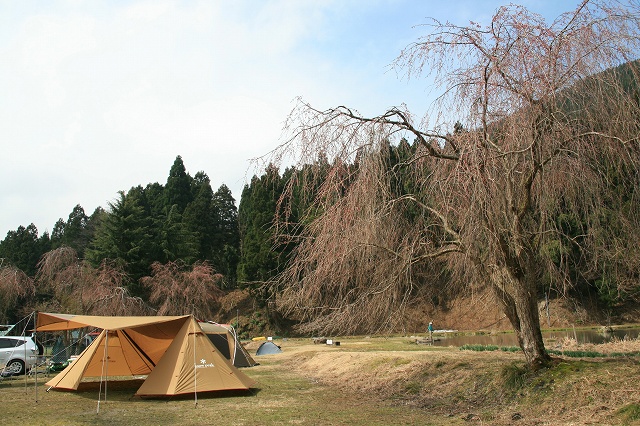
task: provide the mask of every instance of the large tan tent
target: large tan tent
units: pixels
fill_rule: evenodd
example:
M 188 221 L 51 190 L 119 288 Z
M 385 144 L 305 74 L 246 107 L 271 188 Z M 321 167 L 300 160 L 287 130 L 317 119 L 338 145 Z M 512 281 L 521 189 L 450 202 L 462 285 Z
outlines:
M 216 348 L 204 333 L 195 319 L 191 316 L 111 317 L 39 313 L 37 331 L 59 331 L 85 327 L 95 327 L 104 331 L 66 368 L 46 384 L 54 388 L 76 390 L 84 377 L 148 376 L 135 395 L 173 395 L 212 391 L 249 389 L 256 383 L 231 364 Z

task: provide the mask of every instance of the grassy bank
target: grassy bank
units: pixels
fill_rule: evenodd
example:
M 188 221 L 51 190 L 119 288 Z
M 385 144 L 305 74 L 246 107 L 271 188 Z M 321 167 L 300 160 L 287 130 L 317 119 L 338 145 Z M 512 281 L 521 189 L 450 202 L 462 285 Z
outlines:
M 132 396 L 141 382 L 109 382 L 107 390 L 107 401 L 97 405 L 99 390 L 97 383 L 84 384 L 79 392 L 46 391 L 41 376 L 37 392 L 32 379 L 5 379 L 0 384 L 4 424 L 67 425 L 199 425 L 203 424 L 246 425 L 292 424 L 299 425 L 445 425 L 480 424 L 557 425 L 604 424 L 619 425 L 640 423 L 640 363 L 637 357 L 600 357 L 596 359 L 558 358 L 552 367 L 533 374 L 524 369 L 521 354 L 514 352 L 461 351 L 457 348 L 441 348 L 414 344 L 405 338 L 340 338 L 341 346 L 313 345 L 310 340 L 290 340 L 279 342 L 283 353 L 257 358 L 261 365 L 242 370 L 259 383 L 253 392 L 198 395 L 197 406 L 193 397 L 166 399 L 140 399 Z M 640 342 L 619 342 L 619 347 L 598 347 L 598 353 L 638 351 Z

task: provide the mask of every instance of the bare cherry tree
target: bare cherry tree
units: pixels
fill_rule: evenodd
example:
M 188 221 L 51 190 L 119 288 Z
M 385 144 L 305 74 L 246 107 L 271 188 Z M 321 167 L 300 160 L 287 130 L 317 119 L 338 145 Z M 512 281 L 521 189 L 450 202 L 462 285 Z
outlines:
M 69 313 L 99 315 L 140 315 L 149 314 L 153 311 L 139 298 L 131 296 L 126 289 L 125 283 L 128 278 L 122 269 L 105 261 L 97 268 L 78 258 L 76 252 L 72 248 L 64 246 L 49 252 L 44 255 L 38 265 L 38 273 L 36 277 L 37 285 L 42 293 L 50 293 L 54 299 L 39 308 L 54 309 Z
M 35 287 L 32 279 L 19 269 L 11 265 L 4 265 L 4 259 L 0 259 L 0 322 L 5 324 L 16 320 L 15 315 L 27 315 L 27 306 L 19 307 L 19 301 L 26 302 L 35 294 Z
M 212 267 L 206 263 L 197 263 L 192 266 L 185 265 L 179 262 L 170 262 L 166 264 L 154 263 L 152 267 L 152 276 L 142 278 L 142 284 L 151 291 L 149 298 L 150 302 L 158 306 L 158 315 L 179 315 L 192 314 L 201 319 L 212 319 L 215 308 L 222 293 L 218 286 L 222 279 L 222 275 L 215 273 Z
M 300 166 L 311 163 L 322 153 L 332 164 L 319 191 L 315 191 L 306 227 L 287 272 L 281 277 L 279 307 L 314 329 L 355 330 L 394 320 L 394 314 L 404 307 L 417 279 L 426 280 L 434 259 L 445 259 L 457 282 L 490 286 L 514 329 L 528 365 L 535 367 L 549 362 L 542 338 L 538 313 L 539 280 L 550 266 L 540 255 L 542 245 L 560 231 L 553 220 L 561 209 L 578 209 L 595 222 L 608 176 L 601 166 L 637 171 L 640 108 L 635 90 L 620 81 L 618 73 L 610 69 L 637 59 L 640 38 L 640 6 L 635 2 L 584 0 L 573 10 L 548 23 L 543 17 L 515 4 L 499 8 L 488 24 L 473 23 L 463 26 L 434 20 L 425 26 L 428 34 L 403 50 L 393 65 L 413 79 L 430 74 L 444 91 L 427 117 L 420 120 L 404 107 L 393 108 L 376 117 L 365 117 L 345 106 L 321 111 L 302 101 L 287 120 L 288 139 L 268 157 L 272 163 L 293 156 Z M 399 195 L 392 187 L 397 168 L 385 167 L 384 145 L 403 136 L 419 145 L 403 166 L 416 184 L 414 189 Z M 636 62 L 628 65 L 636 88 L 639 74 Z M 292 182 L 290 195 L 299 182 Z

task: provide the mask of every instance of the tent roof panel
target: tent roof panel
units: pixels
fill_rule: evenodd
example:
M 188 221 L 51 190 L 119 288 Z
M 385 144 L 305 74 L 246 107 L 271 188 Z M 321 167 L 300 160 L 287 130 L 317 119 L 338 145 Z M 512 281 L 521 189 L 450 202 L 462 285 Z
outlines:
M 182 316 L 125 316 L 119 317 L 101 316 L 75 315 L 55 313 L 47 313 L 39 312 L 38 319 L 37 331 L 58 331 L 86 327 L 94 327 L 102 329 L 115 330 L 137 327 L 168 322 L 188 318 L 188 315 Z

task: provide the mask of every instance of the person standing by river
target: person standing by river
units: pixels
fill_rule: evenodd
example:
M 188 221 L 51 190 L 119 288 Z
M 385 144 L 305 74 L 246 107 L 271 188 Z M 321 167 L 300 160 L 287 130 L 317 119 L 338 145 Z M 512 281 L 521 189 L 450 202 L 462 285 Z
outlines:
M 434 328 L 433 327 L 433 323 L 430 321 L 428 325 L 429 339 L 432 344 L 433 342 L 433 332 Z

